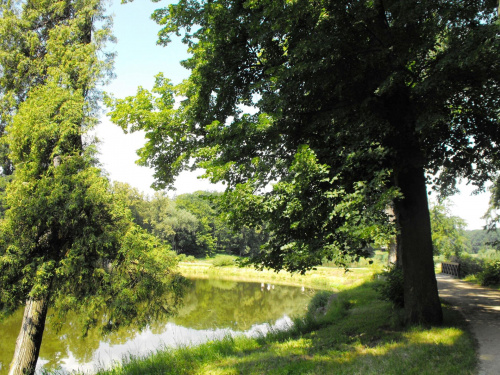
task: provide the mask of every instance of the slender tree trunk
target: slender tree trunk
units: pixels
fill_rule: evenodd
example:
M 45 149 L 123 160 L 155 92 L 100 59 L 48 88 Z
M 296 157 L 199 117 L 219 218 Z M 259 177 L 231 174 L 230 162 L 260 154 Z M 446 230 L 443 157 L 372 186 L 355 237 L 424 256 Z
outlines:
M 48 298 L 38 300 L 28 299 L 26 303 L 21 329 L 16 342 L 16 346 L 14 356 L 9 368 L 9 375 L 19 375 L 34 374 L 40 350 L 47 312 L 48 304 Z
M 425 175 L 423 167 L 408 165 L 396 174 L 396 183 L 405 197 L 396 202 L 395 208 L 400 234 L 399 238 L 401 248 L 404 279 L 404 299 L 406 320 L 410 323 L 442 324 L 442 313 L 435 275 L 433 259 L 430 218 L 428 206 Z
M 392 238 L 388 246 L 388 262 L 389 266 L 392 264 L 398 268 L 402 268 L 401 243 L 399 229 L 398 232 L 394 238 Z M 396 211 L 393 203 L 387 207 L 386 212 L 390 217 L 391 222 L 397 224 L 397 220 Z
M 388 249 L 388 262 L 389 266 L 392 265 L 396 266 L 396 268 L 402 268 L 402 259 L 400 247 L 400 241 L 398 241 L 398 239 L 399 235 L 393 238 L 389 244 Z

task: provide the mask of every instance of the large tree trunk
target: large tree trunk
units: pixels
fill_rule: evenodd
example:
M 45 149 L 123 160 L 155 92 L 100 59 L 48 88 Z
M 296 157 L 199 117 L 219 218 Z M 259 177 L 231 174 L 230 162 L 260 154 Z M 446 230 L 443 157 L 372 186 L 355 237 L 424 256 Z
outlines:
M 395 207 L 400 234 L 399 238 L 400 242 L 404 277 L 404 301 L 406 318 L 409 323 L 442 324 L 442 313 L 435 275 L 433 258 L 431 230 L 426 187 L 426 181 L 423 167 L 414 166 L 410 164 L 398 171 L 395 182 L 403 194 L 403 198 L 397 201 Z
M 48 304 L 48 298 L 37 300 L 29 298 L 26 303 L 21 329 L 16 342 L 16 346 L 14 356 L 9 368 L 9 375 L 17 375 L 34 374 L 40 350 L 47 312 Z

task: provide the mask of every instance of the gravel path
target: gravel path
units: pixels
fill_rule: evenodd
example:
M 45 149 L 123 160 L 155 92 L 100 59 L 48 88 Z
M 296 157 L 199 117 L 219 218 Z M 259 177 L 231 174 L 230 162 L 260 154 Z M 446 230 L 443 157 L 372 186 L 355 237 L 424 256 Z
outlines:
M 479 375 L 500 375 L 500 291 L 486 288 L 465 282 L 444 274 L 436 274 L 438 285 L 439 295 L 448 302 L 458 307 L 470 324 L 471 329 L 479 344 Z

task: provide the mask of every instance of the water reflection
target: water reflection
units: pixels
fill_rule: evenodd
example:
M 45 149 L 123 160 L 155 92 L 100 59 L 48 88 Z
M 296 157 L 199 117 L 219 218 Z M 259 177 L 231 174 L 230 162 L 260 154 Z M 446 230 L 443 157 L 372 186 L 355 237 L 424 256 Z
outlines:
M 141 332 L 135 327 L 122 328 L 102 338 L 97 330 L 91 330 L 85 338 L 80 337 L 81 329 L 78 325 L 78 320 L 69 318 L 60 331 L 56 331 L 53 326 L 54 322 L 49 319 L 44 335 L 39 362 L 46 368 L 61 368 L 66 371 L 81 369 L 91 371 L 97 366 L 105 366 L 131 353 L 136 355 L 145 354 L 153 350 L 166 346 L 170 347 L 195 344 L 226 335 L 246 334 L 250 335 L 265 334 L 270 327 L 269 322 L 278 329 L 284 329 L 292 323 L 289 317 L 303 314 L 313 292 L 303 288 L 256 283 L 237 282 L 212 279 L 193 280 L 177 317 L 162 321 L 151 322 L 149 327 Z M 0 325 L 0 375 L 7 374 L 8 365 L 13 355 L 15 343 L 22 319 L 22 309 Z

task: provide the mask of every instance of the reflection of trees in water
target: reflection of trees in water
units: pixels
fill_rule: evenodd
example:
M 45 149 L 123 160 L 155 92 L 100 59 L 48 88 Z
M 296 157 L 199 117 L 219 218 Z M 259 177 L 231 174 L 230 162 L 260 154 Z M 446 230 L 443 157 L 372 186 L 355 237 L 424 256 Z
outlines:
M 83 324 L 79 318 L 69 313 L 63 325 L 55 324 L 55 315 L 51 315 L 51 311 L 49 309 L 49 315 L 44 334 L 40 355 L 40 358 L 49 362 L 43 367 L 50 369 L 54 369 L 60 367 L 63 363 L 64 359 L 70 357 L 70 351 L 79 363 L 87 363 L 92 361 L 94 352 L 98 349 L 101 342 L 105 342 L 111 345 L 123 344 L 135 337 L 141 331 L 135 326 L 121 327 L 116 331 L 109 333 L 104 336 L 99 329 L 95 328 L 88 330 L 87 335 L 82 338 Z M 21 309 L 0 324 L 0 332 L 2 332 L 2 336 L 0 340 L 0 362 L 3 366 L 0 370 L 0 375 L 7 374 L 9 365 L 14 353 L 15 343 L 21 323 L 23 314 L 23 310 Z M 165 318 L 163 321 L 157 321 L 151 324 L 150 328 L 162 333 L 169 318 Z M 60 326 L 59 330 L 55 329 L 55 325 Z
M 198 329 L 231 328 L 241 330 L 248 330 L 253 324 L 277 320 L 285 314 L 291 316 L 302 314 L 310 298 L 308 294 L 295 287 L 277 286 L 273 289 L 267 290 L 267 285 L 263 289 L 259 283 L 245 283 L 227 282 L 220 280 L 197 280 L 192 286 L 184 301 L 184 307 L 180 309 L 179 314 L 171 320 L 181 326 Z
M 158 334 L 164 332 L 167 320 L 188 328 L 201 329 L 230 328 L 242 331 L 249 329 L 253 324 L 277 320 L 285 314 L 292 316 L 302 314 L 310 298 L 309 293 L 304 293 L 297 287 L 277 286 L 268 290 L 266 285 L 262 289 L 260 283 L 243 283 L 231 281 L 201 279 L 194 281 L 188 288 L 183 305 L 177 317 L 160 319 L 150 323 L 151 332 Z M 86 337 L 82 337 L 83 327 L 81 322 L 76 316 L 69 314 L 59 330 L 55 330 L 55 316 L 51 316 L 50 312 L 44 334 L 40 358 L 49 361 L 45 367 L 54 369 L 62 365 L 63 359 L 68 358 L 71 352 L 79 363 L 87 363 L 93 360 L 93 353 L 98 349 L 101 342 L 105 342 L 111 345 L 123 344 L 132 339 L 141 331 L 135 326 L 123 327 L 103 337 L 98 329 L 89 330 Z M 23 313 L 22 309 L 0 323 L 1 336 L 0 343 L 0 361 L 2 365 L 0 375 L 6 374 L 14 352 L 15 343 L 21 322 Z
M 15 343 L 20 330 L 23 314 L 24 309 L 20 309 L 0 322 L 0 330 L 0 374 L 8 374 L 8 367 L 14 355 Z

